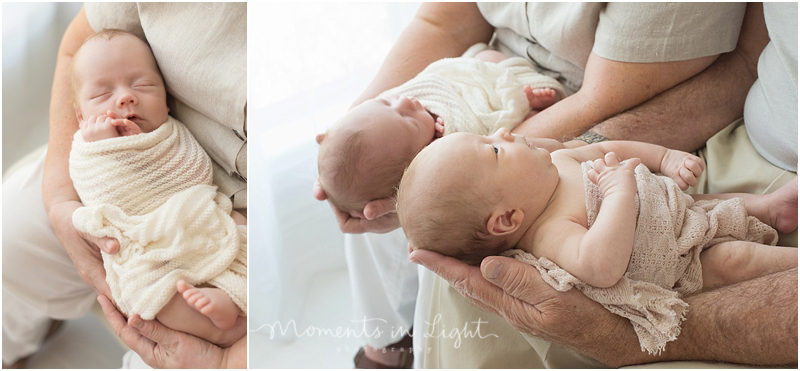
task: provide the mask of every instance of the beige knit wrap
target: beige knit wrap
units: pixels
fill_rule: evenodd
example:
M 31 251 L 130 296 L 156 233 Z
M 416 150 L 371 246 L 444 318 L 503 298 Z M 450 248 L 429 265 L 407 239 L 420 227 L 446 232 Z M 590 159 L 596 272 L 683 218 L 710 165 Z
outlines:
M 431 112 L 443 118 L 445 127 L 445 135 L 457 132 L 469 132 L 482 135 L 490 135 L 503 126 L 510 130 L 520 124 L 531 110 L 529 102 L 523 90 L 523 86 L 528 85 L 534 89 L 541 88 L 550 88 L 556 91 L 559 98 L 567 96 L 563 86 L 554 79 L 538 73 L 530 62 L 520 57 L 509 58 L 499 63 L 488 62 L 473 58 L 462 57 L 442 59 L 431 64 L 413 79 L 400 86 L 384 92 L 379 96 L 402 95 L 416 98 Z
M 652 354 L 659 354 L 668 342 L 677 337 L 688 306 L 680 297 L 702 290 L 702 275 L 699 255 L 704 249 L 722 242 L 740 240 L 774 245 L 778 239 L 777 232 L 754 217 L 747 215 L 742 198 L 694 202 L 692 197 L 682 192 L 678 185 L 668 177 L 654 175 L 642 164 L 635 169 L 638 191 L 637 204 L 637 220 L 634 245 L 627 272 L 615 286 L 608 288 L 598 288 L 587 285 L 546 258 L 538 258 L 521 250 L 511 250 L 503 253 L 537 267 L 546 282 L 561 292 L 574 287 L 612 312 L 630 320 L 638 336 L 641 348 Z M 582 164 L 586 194 L 586 204 L 589 227 L 593 224 L 602 203 L 602 195 L 597 185 L 589 180 L 585 173 L 593 166 L 591 161 Z
M 70 175 L 84 206 L 73 213 L 73 223 L 78 230 L 99 237 L 109 236 L 119 240 L 120 250 L 115 254 L 102 253 L 106 275 L 106 280 L 116 303 L 125 314 L 138 314 L 145 319 L 152 319 L 177 291 L 176 282 L 181 279 L 193 285 L 208 284 L 223 289 L 245 313 L 247 309 L 246 282 L 247 258 L 246 227 L 236 225 L 230 216 L 232 205 L 229 198 L 218 192 L 212 182 L 212 166 L 208 156 L 182 123 L 170 117 L 164 124 L 152 132 L 91 142 L 83 141 L 80 131 L 76 132 L 70 155 Z

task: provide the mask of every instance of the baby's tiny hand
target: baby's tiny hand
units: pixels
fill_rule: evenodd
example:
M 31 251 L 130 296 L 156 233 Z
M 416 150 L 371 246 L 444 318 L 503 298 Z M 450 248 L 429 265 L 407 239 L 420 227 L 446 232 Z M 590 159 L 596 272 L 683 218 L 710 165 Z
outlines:
M 696 156 L 686 152 L 674 150 L 667 150 L 667 152 L 662 160 L 661 167 L 661 172 L 675 181 L 682 190 L 686 190 L 689 186 L 693 186 L 697 185 L 697 178 L 701 175 L 704 170 L 704 163 L 702 159 Z
M 80 123 L 81 134 L 85 142 L 93 142 L 99 140 L 118 137 L 119 134 L 112 122 L 114 119 L 106 115 L 101 115 L 97 116 L 93 115 L 87 120 Z
M 441 138 L 444 134 L 445 130 L 443 118 L 439 117 L 437 117 L 435 123 L 435 130 L 434 137 L 437 138 Z
M 139 126 L 135 123 L 127 119 L 121 118 L 114 112 L 109 110 L 107 114 L 111 118 L 113 119 L 111 123 L 114 125 L 120 137 L 121 136 L 129 136 L 136 135 L 142 133 L 142 131 Z
M 635 168 L 642 162 L 639 158 L 633 158 L 626 160 L 624 164 L 621 164 L 619 159 L 613 151 L 606 154 L 604 159 L 599 159 L 595 160 L 593 169 L 590 169 L 587 173 L 588 178 L 593 182 L 598 185 L 604 197 L 608 197 L 613 194 L 627 193 L 628 194 L 636 194 L 637 188 L 634 172 Z

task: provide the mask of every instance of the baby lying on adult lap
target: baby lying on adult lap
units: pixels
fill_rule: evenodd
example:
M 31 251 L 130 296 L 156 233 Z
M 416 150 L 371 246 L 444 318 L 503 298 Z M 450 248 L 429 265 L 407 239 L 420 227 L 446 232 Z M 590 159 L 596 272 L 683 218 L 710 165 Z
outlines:
M 341 210 L 357 215 L 369 201 L 393 196 L 404 170 L 419 151 L 436 139 L 450 133 L 466 131 L 486 135 L 501 127 L 513 128 L 535 113 L 551 105 L 567 93 L 556 80 L 538 73 L 531 63 L 522 58 L 506 58 L 501 52 L 485 50 L 475 54 L 475 58 L 466 57 L 443 59 L 432 64 L 412 80 L 386 92 L 351 109 L 325 133 L 316 137 L 320 147 L 318 164 L 320 185 L 325 191 L 330 202 Z
M 246 218 L 232 209 L 230 199 L 216 190 L 212 183 L 212 165 L 209 157 L 183 124 L 168 115 L 165 85 L 153 54 L 147 44 L 134 35 L 122 30 L 103 30 L 86 40 L 74 57 L 71 70 L 73 100 L 80 129 L 75 135 L 70 156 L 70 174 L 77 192 L 85 206 L 74 211 L 73 222 L 78 230 L 100 237 L 114 237 L 120 242 L 120 250 L 114 254 L 102 253 L 107 280 L 117 306 L 128 316 L 137 314 L 146 319 L 156 318 L 168 327 L 197 336 L 222 346 L 228 346 L 246 334 L 246 321 L 237 319 L 246 314 Z
M 687 305 L 680 297 L 708 287 L 735 283 L 797 266 L 797 248 L 774 247 L 778 234 L 766 222 L 787 232 L 797 228 L 797 180 L 767 196 L 722 194 L 715 200 L 706 200 L 707 194 L 694 199 L 681 191 L 696 183 L 705 166 L 700 157 L 647 143 L 614 141 L 549 152 L 531 145 L 525 138 L 513 135 L 505 128 L 488 137 L 459 132 L 441 139 L 422 150 L 407 169 L 401 181 L 397 198 L 398 218 L 411 246 L 455 257 L 470 264 L 479 264 L 485 256 L 503 254 L 535 265 L 547 282 L 562 292 L 574 287 L 615 313 L 631 320 L 643 350 L 656 354 L 678 336 Z M 743 249 L 738 241 L 754 242 Z

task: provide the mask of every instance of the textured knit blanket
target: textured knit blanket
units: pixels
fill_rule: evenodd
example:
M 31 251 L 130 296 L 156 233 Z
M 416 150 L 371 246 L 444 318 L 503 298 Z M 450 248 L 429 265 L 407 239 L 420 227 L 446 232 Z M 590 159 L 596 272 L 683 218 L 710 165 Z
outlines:
M 182 123 L 170 117 L 164 124 L 152 132 L 84 143 L 79 130 L 75 135 L 70 156 L 70 176 L 84 205 L 73 213 L 73 223 L 78 230 L 98 237 L 111 236 L 120 242 L 120 251 L 114 254 L 102 253 L 107 281 L 116 304 L 127 315 L 138 314 L 145 319 L 152 319 L 177 291 L 176 282 L 181 279 L 193 285 L 204 284 L 222 288 L 245 313 L 247 309 L 246 282 L 247 258 L 246 227 L 236 225 L 230 215 L 232 208 L 230 199 L 216 190 L 212 183 L 212 166 L 208 156 Z
M 680 332 L 680 326 L 689 305 L 680 297 L 702 290 L 702 274 L 699 256 L 703 249 L 722 242 L 740 240 L 775 245 L 779 239 L 776 231 L 753 216 L 748 216 L 742 199 L 695 201 L 682 191 L 670 178 L 653 174 L 642 164 L 635 169 L 638 190 L 637 203 L 637 220 L 634 245 L 627 271 L 617 284 L 609 288 L 597 288 L 586 284 L 546 258 L 538 258 L 521 250 L 511 250 L 503 253 L 537 267 L 546 282 L 559 291 L 566 291 L 574 287 L 612 312 L 630 320 L 638 336 L 641 348 L 652 354 L 660 354 L 667 342 L 676 339 Z M 602 195 L 597 185 L 589 180 L 585 173 L 592 167 L 592 162 L 582 163 L 586 196 L 586 204 L 589 226 L 594 223 L 602 202 Z
M 473 58 L 462 57 L 442 59 L 431 64 L 414 78 L 402 85 L 384 92 L 380 96 L 402 95 L 416 98 L 432 113 L 444 118 L 445 135 L 457 132 L 469 132 L 482 135 L 488 135 L 503 127 L 511 130 L 521 123 L 531 110 L 529 102 L 523 90 L 523 86 L 528 85 L 532 88 L 551 88 L 556 91 L 557 97 L 564 98 L 566 93 L 562 85 L 552 78 L 538 73 L 530 62 L 520 57 L 509 58 L 499 63 L 487 62 Z

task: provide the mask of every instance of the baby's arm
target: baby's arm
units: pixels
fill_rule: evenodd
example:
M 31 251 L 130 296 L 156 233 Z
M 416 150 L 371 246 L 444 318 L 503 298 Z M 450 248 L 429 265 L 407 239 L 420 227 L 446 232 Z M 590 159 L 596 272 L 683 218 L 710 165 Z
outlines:
M 616 284 L 626 271 L 633 247 L 636 222 L 635 197 L 637 191 L 634 170 L 639 163 L 638 159 L 631 159 L 622 165 L 616 155 L 612 152 L 595 161 L 594 168 L 588 174 L 589 178 L 599 186 L 603 196 L 603 201 L 594 224 L 579 238 L 567 239 L 559 253 L 557 264 L 578 278 L 595 287 L 610 287 Z
M 698 157 L 686 152 L 668 149 L 662 146 L 643 142 L 627 141 L 609 141 L 589 145 L 570 150 L 569 155 L 578 161 L 582 162 L 604 157 L 608 153 L 615 152 L 620 159 L 640 158 L 642 163 L 652 172 L 660 172 L 671 178 L 684 190 L 697 184 L 697 177 L 704 171 L 704 162 Z

